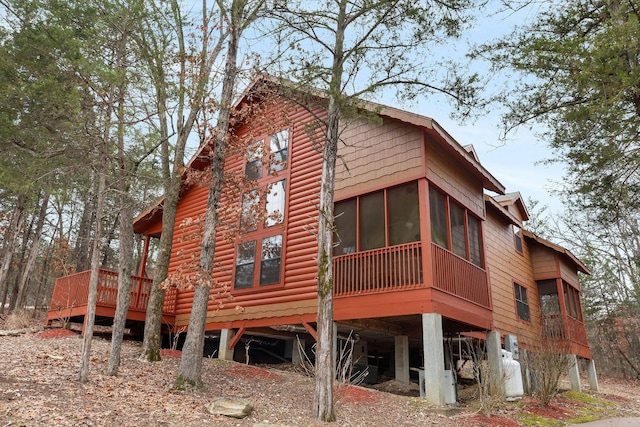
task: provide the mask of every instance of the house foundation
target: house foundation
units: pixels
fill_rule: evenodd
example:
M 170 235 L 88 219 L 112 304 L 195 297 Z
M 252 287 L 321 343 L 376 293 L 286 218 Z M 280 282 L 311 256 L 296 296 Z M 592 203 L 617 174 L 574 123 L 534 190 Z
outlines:
M 442 407 L 446 405 L 445 396 L 444 359 L 443 344 L 443 336 L 442 315 L 435 313 L 424 313 L 422 317 L 423 341 L 424 365 L 425 398 L 430 402 L 438 406 Z
M 581 391 L 581 383 L 580 379 L 578 362 L 576 354 L 570 354 L 568 358 L 568 371 L 571 389 L 575 391 Z
M 590 387 L 591 390 L 596 392 L 599 391 L 599 387 L 596 369 L 594 360 L 590 359 L 588 362 L 587 369 L 588 379 Z
M 406 383 L 410 383 L 409 371 L 409 337 L 404 335 L 399 336 L 395 336 L 394 356 L 395 374 L 395 380 Z
M 222 360 L 227 360 L 232 361 L 234 356 L 234 348 L 229 349 L 229 345 L 232 340 L 234 335 L 232 329 L 222 329 L 220 334 L 220 338 L 218 354 L 218 358 Z

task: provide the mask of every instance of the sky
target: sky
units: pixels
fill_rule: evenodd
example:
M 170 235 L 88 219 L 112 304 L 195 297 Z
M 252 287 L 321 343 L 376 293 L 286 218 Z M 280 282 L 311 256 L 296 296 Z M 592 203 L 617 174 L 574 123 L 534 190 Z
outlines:
M 560 164 L 544 164 L 544 160 L 551 158 L 552 154 L 545 141 L 533 130 L 527 127 L 523 127 L 510 134 L 506 142 L 500 140 L 500 112 L 495 110 L 468 123 L 461 124 L 450 118 L 451 107 L 445 102 L 424 102 L 419 105 L 407 106 L 399 105 L 391 99 L 384 99 L 381 103 L 400 108 L 434 119 L 457 141 L 463 146 L 472 144 L 483 166 L 506 187 L 507 192 L 520 191 L 525 202 L 530 198 L 538 201 L 540 206 L 548 206 L 548 211 L 555 213 L 562 211 L 562 205 L 558 196 L 551 191 L 561 187 L 565 168 Z M 454 48 L 446 47 L 447 52 L 452 52 L 462 58 L 469 45 L 495 40 L 534 19 L 541 6 L 534 4 L 513 13 L 487 12 L 488 16 L 478 20 L 475 27 L 464 36 Z M 486 64 L 479 63 L 474 66 L 475 70 L 481 73 L 488 71 Z M 497 80 L 497 84 L 504 83 Z

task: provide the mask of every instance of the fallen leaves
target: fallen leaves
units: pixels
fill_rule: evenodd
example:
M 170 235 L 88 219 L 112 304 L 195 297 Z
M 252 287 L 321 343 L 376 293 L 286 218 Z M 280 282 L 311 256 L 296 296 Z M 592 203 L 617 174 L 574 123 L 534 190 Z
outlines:
M 110 343 L 106 339 L 94 338 L 89 378 L 85 385 L 77 381 L 82 339 L 69 331 L 60 329 L 0 337 L 0 425 L 33 426 L 166 426 L 252 426 L 259 423 L 314 427 L 327 425 L 315 421 L 311 413 L 314 382 L 312 378 L 282 369 L 251 366 L 208 358 L 203 358 L 203 381 L 206 387 L 196 394 L 176 391 L 173 385 L 178 372 L 180 351 L 163 350 L 163 360 L 154 364 L 138 360 L 141 349 L 139 343 L 125 342 L 122 348 L 122 361 L 117 378 L 105 375 Z M 463 407 L 461 413 L 450 417 L 437 414 L 434 407 L 423 399 L 395 395 L 359 387 L 339 386 L 336 395 L 337 426 L 437 426 L 441 427 L 499 425 L 502 420 L 514 417 L 523 409 L 515 405 L 506 405 L 493 419 L 475 418 L 473 410 Z M 205 405 L 219 395 L 249 400 L 255 408 L 247 418 L 240 420 L 207 413 Z M 640 397 L 637 393 L 638 387 L 626 386 L 625 390 L 636 393 L 621 400 L 621 406 L 629 408 L 640 407 Z M 629 416 L 637 416 L 637 412 L 629 412 Z

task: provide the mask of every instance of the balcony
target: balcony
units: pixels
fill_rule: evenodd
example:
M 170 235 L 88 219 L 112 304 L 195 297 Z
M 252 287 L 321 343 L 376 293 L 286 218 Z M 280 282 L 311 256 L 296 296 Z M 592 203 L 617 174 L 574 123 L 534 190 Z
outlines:
M 55 284 L 47 317 L 47 322 L 56 319 L 60 319 L 86 315 L 91 271 L 84 271 L 74 274 L 58 278 Z M 100 269 L 98 286 L 97 290 L 96 315 L 101 316 L 114 317 L 117 301 L 117 289 L 118 273 L 110 270 Z M 135 276 L 132 276 L 131 302 L 127 315 L 127 319 L 144 321 L 152 283 L 152 279 Z M 175 289 L 166 292 L 163 314 L 174 316 L 176 295 Z
M 392 290 L 403 290 L 423 286 L 422 257 L 421 243 L 417 242 L 409 244 L 383 248 L 334 257 L 334 295 L 339 296 L 347 296 L 377 293 Z
M 588 345 L 586 330 L 584 323 L 578 320 L 564 314 L 549 314 L 545 315 L 542 315 L 542 326 L 544 337 L 550 339 L 559 340 L 563 340 L 580 345 L 584 346 Z
M 435 244 L 432 244 L 433 287 L 486 308 L 491 308 L 490 299 L 490 293 L 487 275 L 485 270 L 445 249 Z
M 383 248 L 334 257 L 334 296 L 343 297 L 405 290 L 425 287 L 421 241 L 407 244 Z M 491 308 L 487 276 L 485 270 L 432 243 L 432 277 L 433 287 L 447 293 L 487 308 Z

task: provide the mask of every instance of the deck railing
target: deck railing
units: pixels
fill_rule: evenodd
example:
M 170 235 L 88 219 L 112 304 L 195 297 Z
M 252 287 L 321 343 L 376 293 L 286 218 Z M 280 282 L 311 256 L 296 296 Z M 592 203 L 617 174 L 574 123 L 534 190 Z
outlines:
M 582 345 L 588 345 L 586 330 L 584 323 L 567 315 L 558 313 L 560 314 L 552 314 L 542 315 L 542 327 L 545 338 L 554 339 L 560 339 L 570 341 Z
M 334 296 L 346 296 L 377 293 L 393 290 L 403 290 L 425 286 L 422 268 L 422 246 L 420 241 L 408 244 L 399 245 L 334 257 Z M 433 287 L 490 309 L 489 287 L 486 271 L 446 250 L 432 243 Z
M 489 286 L 486 271 L 479 267 L 447 250 L 435 244 L 432 244 L 433 287 L 465 299 L 490 309 Z
M 334 295 L 339 296 L 345 296 L 413 288 L 422 286 L 424 282 L 422 268 L 422 250 L 420 242 L 415 242 L 409 244 L 399 245 L 344 255 L 334 257 Z
M 72 275 L 60 277 L 56 281 L 49 309 L 52 312 L 84 306 L 88 304 L 88 293 L 91 271 L 84 271 Z M 100 269 L 96 305 L 103 307 L 116 307 L 117 301 L 118 273 L 110 270 Z M 131 300 L 129 311 L 145 312 L 148 303 L 152 279 L 138 276 L 132 276 Z M 168 314 L 175 314 L 175 291 L 167 291 L 163 313 Z

